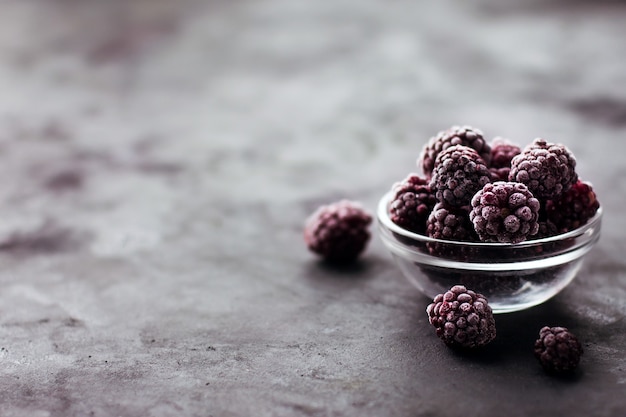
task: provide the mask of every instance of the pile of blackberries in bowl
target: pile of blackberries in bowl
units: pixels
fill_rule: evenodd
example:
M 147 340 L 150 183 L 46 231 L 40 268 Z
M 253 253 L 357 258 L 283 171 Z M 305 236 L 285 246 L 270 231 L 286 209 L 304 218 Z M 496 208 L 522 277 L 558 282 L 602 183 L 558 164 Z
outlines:
M 576 170 L 576 158 L 566 146 L 537 138 L 524 148 L 506 139 L 497 138 L 488 143 L 480 130 L 467 126 L 455 126 L 432 137 L 424 147 L 417 161 L 423 174 L 411 173 L 381 198 L 377 212 L 380 236 L 405 276 L 427 296 L 434 297 L 457 285 L 465 286 L 487 297 L 494 313 L 517 311 L 542 303 L 557 294 L 573 280 L 582 265 L 583 257 L 599 239 L 602 211 L 592 185 L 578 177 Z

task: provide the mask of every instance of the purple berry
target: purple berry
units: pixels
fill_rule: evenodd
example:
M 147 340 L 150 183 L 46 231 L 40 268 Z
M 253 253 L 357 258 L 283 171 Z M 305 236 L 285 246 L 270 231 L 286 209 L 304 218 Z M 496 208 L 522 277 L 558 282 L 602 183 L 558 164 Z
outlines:
M 472 210 L 470 214 L 470 218 L 481 241 L 488 242 L 511 243 L 518 243 L 525 240 L 529 237 L 538 234 L 538 214 L 540 205 L 538 201 L 524 184 L 512 182 L 495 182 L 484 186 L 482 190 L 476 193 L 472 200 Z
M 521 153 L 521 148 L 509 140 L 501 137 L 496 137 L 491 144 L 491 158 L 490 167 L 499 169 L 502 168 L 510 168 L 512 159 Z
M 496 328 L 492 310 L 484 296 L 468 289 L 461 285 L 456 285 L 443 294 L 438 294 L 426 310 L 430 322 L 435 328 L 437 336 L 442 339 L 445 344 L 451 347 L 476 348 L 486 345 L 496 337 Z
M 434 191 L 438 201 L 453 206 L 459 207 L 469 205 L 474 194 L 486 184 L 491 182 L 491 175 L 484 161 L 474 149 L 465 146 L 459 145 L 455 145 L 447 148 L 440 153 L 437 157 L 430 184 L 431 189 Z
M 558 373 L 572 371 L 578 366 L 583 351 L 582 346 L 576 336 L 563 327 L 549 327 L 545 326 L 540 330 L 539 337 L 535 342 L 534 349 L 535 356 L 546 371 Z
M 575 185 L 566 192 L 559 198 L 555 200 L 548 201 L 546 207 L 547 218 L 556 226 L 558 233 L 564 233 L 575 229 L 587 223 L 589 219 L 593 217 L 599 208 L 600 205 L 590 183 L 579 180 Z
M 440 240 L 459 241 L 477 241 L 478 239 L 469 218 L 469 206 L 459 207 L 454 207 L 441 203 L 437 203 L 430 215 L 427 222 L 427 229 L 426 233 L 429 237 Z M 472 248 L 468 246 L 455 245 L 439 242 L 427 242 L 427 247 L 430 254 L 434 256 L 457 260 L 466 260 L 472 256 Z
M 522 153 L 512 159 L 509 180 L 525 184 L 535 197 L 543 201 L 559 197 L 577 182 L 576 165 L 576 160 L 572 154 L 564 145 L 549 143 L 543 139 L 536 139 L 533 143 L 524 149 Z
M 418 167 L 420 167 L 426 176 L 430 177 L 434 168 L 436 159 L 439 153 L 451 146 L 458 145 L 467 146 L 475 150 L 486 163 L 489 164 L 490 156 L 490 148 L 485 140 L 481 131 L 469 126 L 453 126 L 447 130 L 439 132 L 436 136 L 430 138 L 429 142 L 425 145 L 417 162 Z
M 441 203 L 437 203 L 430 214 L 427 221 L 427 235 L 432 238 L 445 240 L 460 241 L 471 241 L 476 240 L 475 233 L 472 224 L 469 219 L 469 207 L 454 207 Z
M 540 239 L 555 236 L 559 233 L 556 226 L 553 222 L 549 220 L 543 221 L 538 221 L 538 230 L 537 234 L 532 239 Z
M 339 263 L 354 261 L 365 248 L 370 238 L 369 226 L 372 221 L 372 216 L 357 203 L 347 200 L 343 200 L 338 202 L 318 208 L 306 221 L 304 231 L 304 239 L 309 249 L 329 261 Z
M 389 212 L 391 220 L 398 225 L 403 228 L 416 233 L 424 234 L 426 230 L 426 222 L 429 215 L 437 201 L 428 184 L 428 181 L 415 174 L 410 174 L 407 178 L 402 181 L 395 184 L 392 189 L 393 197 L 389 207 Z
M 491 142 L 491 163 L 489 169 L 492 176 L 492 181 L 508 181 L 511 168 L 511 161 L 513 158 L 521 153 L 521 148 L 509 140 L 498 137 Z

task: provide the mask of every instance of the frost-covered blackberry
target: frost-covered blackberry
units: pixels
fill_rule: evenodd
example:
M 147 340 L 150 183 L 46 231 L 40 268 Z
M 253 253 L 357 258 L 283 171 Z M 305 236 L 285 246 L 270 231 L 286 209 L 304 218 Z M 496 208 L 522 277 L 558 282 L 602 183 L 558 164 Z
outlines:
M 462 241 L 474 241 L 476 237 L 472 224 L 469 219 L 469 207 L 454 207 L 441 203 L 437 203 L 430 214 L 427 221 L 427 235 L 433 238 L 445 240 Z
M 549 220 L 543 221 L 538 221 L 538 230 L 537 234 L 532 238 L 536 239 L 540 239 L 557 235 L 559 233 L 556 226 L 553 222 Z
M 318 208 L 306 221 L 304 231 L 304 239 L 309 249 L 330 262 L 348 262 L 356 259 L 365 248 L 370 238 L 369 226 L 373 217 L 358 203 L 346 200 L 341 201 Z
M 426 176 L 430 177 L 434 168 L 436 159 L 439 153 L 451 146 L 458 145 L 468 146 L 476 151 L 488 165 L 491 156 L 490 152 L 491 150 L 489 145 L 485 140 L 481 131 L 469 126 L 454 126 L 446 130 L 440 132 L 435 136 L 430 138 L 429 142 L 425 145 L 417 162 L 418 167 L 420 167 Z
M 496 137 L 491 144 L 491 155 L 490 168 L 510 168 L 512 159 L 521 153 L 521 148 L 509 140 L 501 137 Z
M 551 327 L 545 326 L 540 330 L 539 337 L 536 341 L 534 347 L 534 352 L 535 356 L 546 371 L 558 373 L 571 371 L 575 369 L 578 365 L 583 352 L 582 346 L 576 336 L 563 327 Z
M 424 234 L 426 230 L 426 222 L 430 213 L 437 201 L 428 184 L 428 181 L 415 174 L 410 174 L 407 178 L 402 181 L 395 184 L 392 188 L 393 199 L 390 204 L 389 209 L 390 219 L 399 226 L 416 233 Z
M 471 202 L 472 208 L 470 219 L 481 241 L 488 242 L 511 243 L 517 243 L 537 234 L 538 230 L 538 215 L 540 204 L 524 184 L 512 182 L 496 182 L 485 185 L 482 190 L 476 193 Z
M 449 205 L 458 207 L 465 206 L 469 204 L 474 194 L 486 184 L 491 182 L 491 176 L 485 162 L 475 150 L 466 146 L 460 145 L 455 145 L 447 148 L 438 154 L 435 164 L 430 184 L 431 189 L 434 191 L 438 201 Z
M 451 347 L 475 348 L 483 346 L 492 341 L 496 335 L 496 330 L 494 316 L 486 298 L 482 295 L 474 292 L 461 285 L 456 285 L 443 294 L 437 295 L 426 310 L 430 322 L 435 328 L 437 336 L 442 339 L 445 344 Z
M 538 138 L 530 145 L 524 149 L 522 153 L 514 157 L 511 162 L 511 170 L 509 174 L 509 180 L 525 184 L 535 197 L 543 201 L 557 198 L 572 187 L 576 182 L 578 177 L 575 170 L 576 160 L 573 155 L 564 145 L 549 143 L 545 140 Z
M 521 153 L 521 148 L 509 140 L 499 137 L 494 139 L 490 145 L 491 147 L 491 160 L 489 169 L 492 176 L 492 181 L 508 181 L 511 168 L 511 162 L 513 158 Z
M 575 229 L 585 224 L 595 215 L 598 210 L 600 205 L 596 195 L 590 183 L 579 180 L 576 184 L 566 192 L 559 198 L 547 202 L 546 209 L 547 217 L 556 227 L 558 233 L 564 233 Z

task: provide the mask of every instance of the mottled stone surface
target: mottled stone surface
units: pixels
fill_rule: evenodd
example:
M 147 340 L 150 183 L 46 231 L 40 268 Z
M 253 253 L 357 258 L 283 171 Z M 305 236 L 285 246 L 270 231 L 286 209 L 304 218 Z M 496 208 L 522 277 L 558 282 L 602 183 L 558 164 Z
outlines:
M 0 3 L 0 410 L 1 416 L 358 416 L 527 415 L 626 416 L 626 263 L 625 259 L 626 147 L 626 5 L 623 1 L 507 0 L 456 1 L 302 0 L 219 1 L 179 0 L 5 0 Z M 303 247 L 303 219 L 319 205 L 345 197 L 361 201 L 371 209 L 391 184 L 415 170 L 415 159 L 428 137 L 453 124 L 472 124 L 489 136 L 504 136 L 525 144 L 537 136 L 568 144 L 578 159 L 580 176 L 593 182 L 605 209 L 603 236 L 576 281 L 550 302 L 527 311 L 497 317 L 498 337 L 484 352 L 469 356 L 446 349 L 432 331 L 424 311 L 428 301 L 402 277 L 376 235 L 361 263 L 341 271 L 321 264 Z M 580 337 L 585 350 L 580 370 L 573 378 L 559 379 L 545 375 L 532 354 L 532 344 L 541 325 L 566 325 Z

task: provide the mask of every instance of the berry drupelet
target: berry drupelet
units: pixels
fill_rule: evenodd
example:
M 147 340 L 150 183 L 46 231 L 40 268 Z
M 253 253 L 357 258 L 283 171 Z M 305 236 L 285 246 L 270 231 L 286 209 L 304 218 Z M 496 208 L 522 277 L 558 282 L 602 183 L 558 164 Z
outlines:
M 511 162 L 511 170 L 509 174 L 509 180 L 524 183 L 535 197 L 543 201 L 557 198 L 577 182 L 576 165 L 576 160 L 572 154 L 564 145 L 549 143 L 543 139 L 538 138 L 530 145 L 524 149 L 522 153 L 514 157 Z
M 600 205 L 596 195 L 590 183 L 579 180 L 572 187 L 559 198 L 547 202 L 546 207 L 547 218 L 556 226 L 558 233 L 564 233 L 575 229 L 587 223 L 589 219 L 593 217 L 598 210 Z
M 455 145 L 447 148 L 438 154 L 435 164 L 430 184 L 431 189 L 434 191 L 438 201 L 453 206 L 459 207 L 469 205 L 474 194 L 486 184 L 491 182 L 491 175 L 485 162 L 475 150 L 466 146 L 460 145 Z
M 489 163 L 491 149 L 485 140 L 481 131 L 469 126 L 454 126 L 446 130 L 440 132 L 435 136 L 430 138 L 429 142 L 425 145 L 417 162 L 418 167 L 420 167 L 426 176 L 430 177 L 434 168 L 436 159 L 439 153 L 451 146 L 458 145 L 462 145 L 467 146 L 475 150 L 488 165 Z
M 482 190 L 476 193 L 472 200 L 472 210 L 470 214 L 470 218 L 481 241 L 488 242 L 511 243 L 518 243 L 525 240 L 529 237 L 537 234 L 539 227 L 538 222 L 539 202 L 524 184 L 512 182 L 495 182 L 484 186 Z
M 563 327 L 551 327 L 545 326 L 540 330 L 539 337 L 535 342 L 534 347 L 534 352 L 535 356 L 546 371 L 557 373 L 573 371 L 578 365 L 583 351 L 582 346 L 576 336 Z
M 372 221 L 372 216 L 357 203 L 346 200 L 341 201 L 328 205 L 319 207 L 306 221 L 304 231 L 304 239 L 309 249 L 329 262 L 340 263 L 349 262 L 355 260 L 365 248 L 370 238 L 369 226 Z
M 392 190 L 393 197 L 389 207 L 389 212 L 391 220 L 398 225 L 403 228 L 416 233 L 424 234 L 426 230 L 426 222 L 430 213 L 435 205 L 437 201 L 428 184 L 428 181 L 415 174 L 410 174 L 406 179 L 393 185 Z
M 443 294 L 437 295 L 426 310 L 431 324 L 435 327 L 437 336 L 442 339 L 445 344 L 451 347 L 476 348 L 486 345 L 496 337 L 496 330 L 494 316 L 486 298 L 482 295 L 474 292 L 461 285 L 456 285 Z

